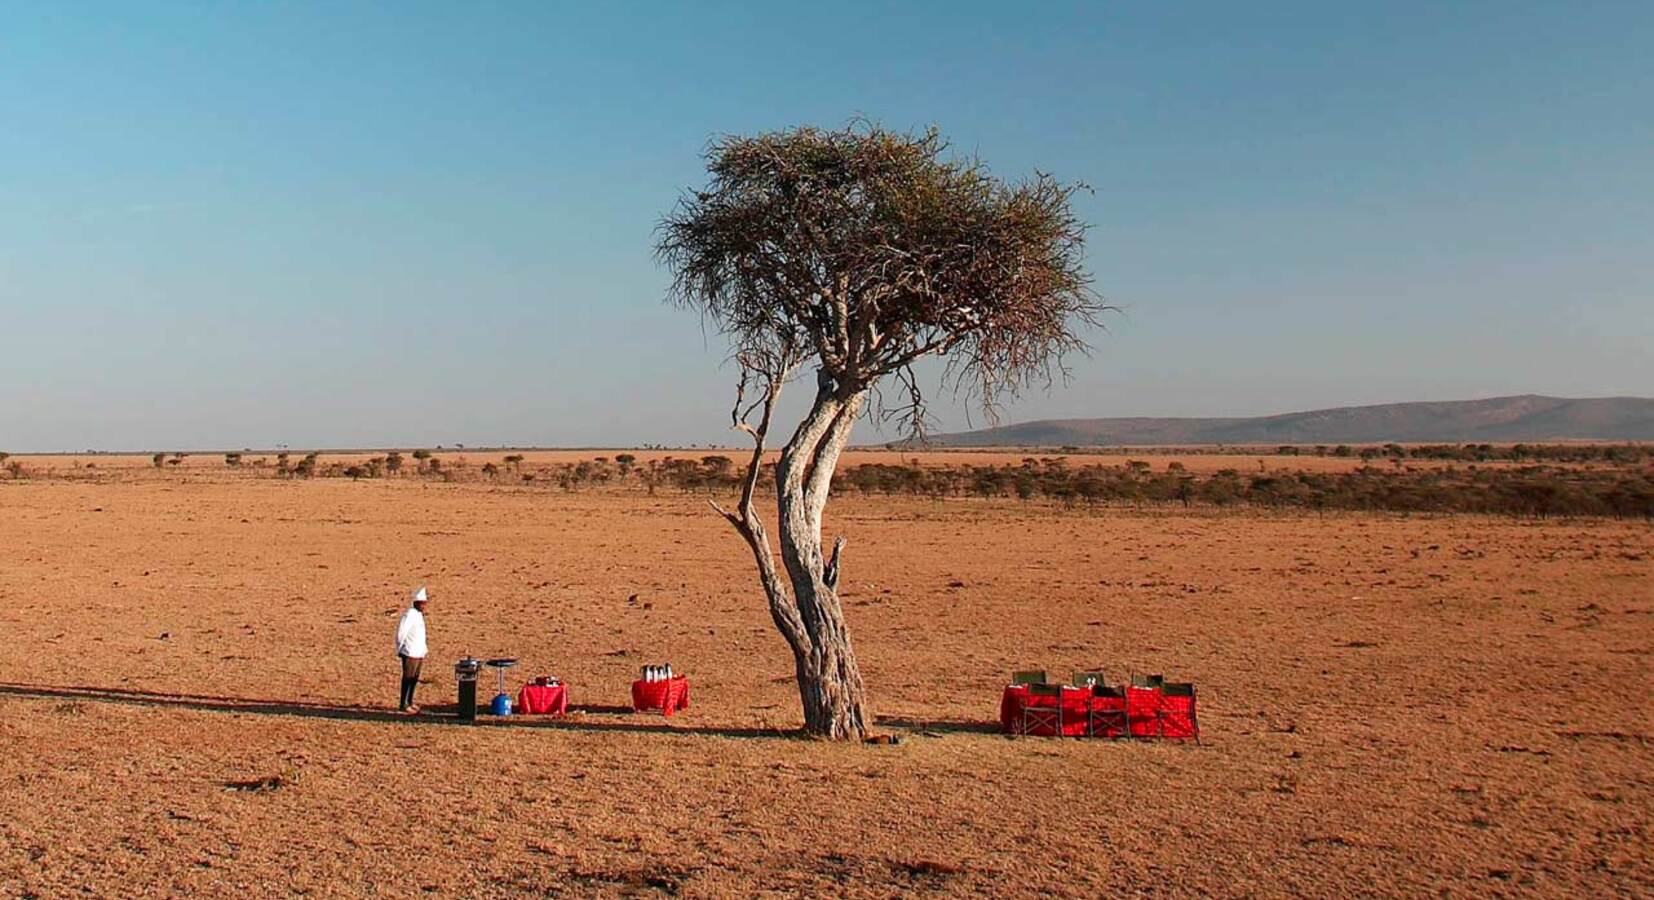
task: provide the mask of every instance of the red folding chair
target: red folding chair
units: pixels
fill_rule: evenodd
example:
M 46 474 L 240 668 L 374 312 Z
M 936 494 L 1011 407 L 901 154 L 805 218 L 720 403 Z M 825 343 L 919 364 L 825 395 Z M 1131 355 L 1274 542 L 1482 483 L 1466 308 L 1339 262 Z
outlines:
M 1061 736 L 1063 732 L 1063 686 L 1052 684 L 1031 684 L 1023 706 L 1019 733 L 1026 735 Z
M 1133 676 L 1131 685 L 1126 688 L 1126 702 L 1130 736 L 1137 738 L 1149 739 L 1160 736 L 1161 724 L 1162 695 L 1159 676 L 1139 677 Z M 1151 687 L 1151 679 L 1155 682 Z
M 1059 703 L 1061 714 L 1058 733 L 1066 737 L 1084 738 L 1089 734 L 1089 718 L 1092 696 L 1092 688 L 1062 685 Z
M 1179 740 L 1193 739 L 1196 743 L 1200 743 L 1198 721 L 1196 711 L 1196 692 L 1193 683 L 1164 683 L 1161 689 L 1160 736 L 1166 739 Z
M 1109 686 L 1099 683 L 1092 688 L 1086 731 L 1089 736 L 1116 739 L 1129 735 L 1129 724 L 1126 688 Z

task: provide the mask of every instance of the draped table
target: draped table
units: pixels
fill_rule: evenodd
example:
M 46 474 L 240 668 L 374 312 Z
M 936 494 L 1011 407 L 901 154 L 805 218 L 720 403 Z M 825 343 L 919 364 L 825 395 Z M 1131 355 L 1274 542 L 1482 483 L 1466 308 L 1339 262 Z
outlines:
M 633 710 L 638 712 L 659 710 L 663 716 L 671 716 L 676 710 L 689 708 L 689 683 L 686 676 L 679 675 L 671 678 L 655 681 L 639 680 L 632 683 L 631 693 Z
M 1060 735 L 1076 737 L 1125 737 L 1179 739 L 1198 738 L 1193 697 L 1167 696 L 1158 688 L 1127 687 L 1125 698 L 1097 695 L 1089 688 L 1062 686 L 1058 695 L 1032 693 L 1028 685 L 1011 685 L 1004 688 L 1000 708 L 1000 722 L 1003 733 L 1056 737 L 1059 733 L 1053 716 L 1060 709 Z M 1025 725 L 1026 710 L 1044 713 Z M 1125 729 L 1121 729 L 1123 711 Z
M 567 686 L 561 683 L 552 685 L 536 685 L 531 683 L 521 686 L 516 701 L 516 711 L 522 714 L 541 715 L 547 714 L 558 715 L 566 714 L 568 702 L 567 695 Z
M 1024 731 L 1024 712 L 1030 709 L 1054 713 L 1061 707 L 1061 736 L 1088 736 L 1090 712 L 1093 700 L 1107 699 L 1093 697 L 1090 689 L 1064 686 L 1059 695 L 1033 694 L 1027 685 L 1011 685 L 1004 688 L 1000 708 L 1001 730 L 1008 734 L 1023 734 L 1056 737 L 1059 733 L 1053 722 L 1043 721 L 1031 723 Z

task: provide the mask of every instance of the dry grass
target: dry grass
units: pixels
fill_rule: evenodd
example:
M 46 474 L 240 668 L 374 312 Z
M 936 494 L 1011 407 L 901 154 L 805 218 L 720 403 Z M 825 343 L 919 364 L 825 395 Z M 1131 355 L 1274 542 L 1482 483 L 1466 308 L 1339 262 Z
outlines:
M 1237 893 L 1461 892 L 1647 893 L 1654 889 L 1650 854 L 1654 530 L 1632 522 L 1531 523 L 1489 518 L 1110 511 L 1098 516 L 1005 502 L 843 498 L 829 513 L 848 538 L 847 610 L 878 714 L 906 739 L 897 746 L 843 747 L 776 737 L 799 722 L 788 654 L 762 608 L 743 546 L 696 497 L 561 492 L 413 480 L 284 482 L 228 472 L 220 458 L 190 457 L 176 470 L 100 480 L 0 482 L 0 747 L 0 893 L 421 894 L 891 894 L 926 891 L 1092 896 L 1116 890 Z M 1005 739 L 986 732 L 1006 672 L 1026 667 L 1164 672 L 1199 683 L 1205 747 Z M 391 634 L 406 588 L 430 583 L 433 656 L 420 700 L 438 708 L 452 697 L 451 659 L 509 653 L 572 682 L 574 704 L 595 708 L 566 720 L 468 728 L 395 716 Z M 667 660 L 694 678 L 694 708 L 670 720 L 615 714 L 637 665 Z

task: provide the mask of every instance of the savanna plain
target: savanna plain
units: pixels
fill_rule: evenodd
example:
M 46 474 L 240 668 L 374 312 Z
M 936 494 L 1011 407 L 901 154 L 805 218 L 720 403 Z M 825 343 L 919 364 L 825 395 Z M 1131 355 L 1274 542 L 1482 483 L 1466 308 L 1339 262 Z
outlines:
M 790 652 L 769 621 L 747 549 L 697 492 L 621 478 L 568 491 L 545 479 L 289 478 L 200 456 L 153 467 L 147 457 L 30 458 L 0 489 L 0 893 L 8 896 L 287 895 L 977 895 L 1248 894 L 1649 895 L 1653 892 L 1654 531 L 1646 520 L 1419 514 L 1165 504 L 1078 505 L 1007 497 L 918 497 L 840 491 L 828 508 L 828 534 L 847 537 L 841 592 L 880 731 L 899 743 L 847 746 L 802 740 Z M 999 693 L 1012 669 L 1163 674 L 1198 685 L 1201 744 L 1008 738 L 995 733 Z M 521 658 L 510 679 L 553 673 L 570 683 L 571 716 L 454 722 L 453 662 L 464 654 Z M 410 587 L 434 592 L 420 717 L 397 715 L 393 632 Z M 625 709 L 639 666 L 662 661 L 692 678 L 692 707 L 669 719 Z

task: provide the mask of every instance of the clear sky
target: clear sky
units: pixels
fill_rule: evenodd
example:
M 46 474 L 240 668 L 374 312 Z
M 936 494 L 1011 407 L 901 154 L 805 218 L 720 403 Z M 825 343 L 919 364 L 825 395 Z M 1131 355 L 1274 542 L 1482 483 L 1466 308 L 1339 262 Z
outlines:
M 1010 406 L 1006 420 L 1059 416 L 1253 414 L 1342 404 L 1538 392 L 1572 396 L 1654 393 L 1654 3 L 1624 2 L 952 3 L 893 4 L 557 3 L 8 3 L 0 7 L 0 450 L 491 444 L 605 445 L 724 441 L 731 373 L 695 317 L 661 304 L 665 274 L 652 262 L 652 228 L 683 188 L 699 183 L 708 137 L 867 117 L 899 129 L 934 125 L 1007 178 L 1041 169 L 1095 186 L 1081 201 L 1098 288 L 1121 308 L 1069 385 Z M 965 425 L 965 410 L 943 402 L 940 425 Z

